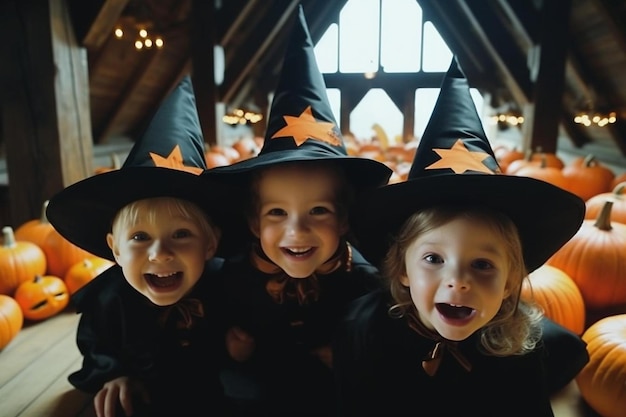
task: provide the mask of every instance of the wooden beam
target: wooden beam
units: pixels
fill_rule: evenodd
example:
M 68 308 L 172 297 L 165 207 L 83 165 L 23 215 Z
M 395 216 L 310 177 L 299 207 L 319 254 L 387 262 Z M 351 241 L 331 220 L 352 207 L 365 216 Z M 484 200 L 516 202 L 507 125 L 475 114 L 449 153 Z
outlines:
M 218 90 L 215 80 L 215 65 L 214 46 L 218 44 L 216 28 L 217 15 L 214 2 L 208 2 L 204 0 L 193 0 L 190 19 L 190 44 L 193 67 L 192 76 L 197 108 L 204 139 L 210 146 L 220 144 L 222 121 L 217 121 L 217 110 L 216 105 L 219 100 L 218 95 Z
M 130 0 L 106 0 L 102 6 L 97 16 L 82 42 L 85 47 L 91 50 L 96 50 L 100 48 L 111 35 L 118 20 Z
M 565 74 L 565 64 L 567 56 L 567 45 L 569 33 L 569 19 L 572 0 L 544 1 L 541 14 L 540 49 L 539 53 L 537 77 L 534 88 L 533 107 L 527 107 L 524 112 L 525 122 L 522 129 L 522 148 L 526 150 L 535 150 L 539 148 L 548 153 L 556 153 L 560 119 L 563 115 L 563 98 Z
M 65 1 L 54 0 L 33 2 L 15 0 L 2 2 L 0 34 L 5 39 L 12 39 L 0 51 L 0 59 L 3 63 L 3 90 L 1 107 L 2 117 L 0 123 L 6 146 L 11 224 L 17 226 L 28 220 L 39 218 L 43 202 L 65 187 L 92 174 L 93 154 L 88 98 L 86 58 L 84 49 L 79 47 L 75 38 Z
M 294 12 L 299 2 L 298 0 L 290 0 L 287 4 L 277 3 L 270 6 L 272 10 L 280 5 L 280 13 L 270 13 L 270 17 L 278 15 L 278 18 L 265 19 L 263 27 L 254 32 L 258 35 L 263 34 L 257 39 L 249 39 L 250 43 L 245 49 L 253 52 L 252 56 L 246 56 L 242 53 L 237 58 L 238 63 L 230 67 L 227 65 L 226 72 L 227 76 L 223 86 L 223 92 L 221 96 L 222 101 L 229 102 L 231 97 L 234 96 L 238 88 L 249 74 L 255 67 L 270 45 L 274 42 L 277 35 L 288 20 L 294 16 Z

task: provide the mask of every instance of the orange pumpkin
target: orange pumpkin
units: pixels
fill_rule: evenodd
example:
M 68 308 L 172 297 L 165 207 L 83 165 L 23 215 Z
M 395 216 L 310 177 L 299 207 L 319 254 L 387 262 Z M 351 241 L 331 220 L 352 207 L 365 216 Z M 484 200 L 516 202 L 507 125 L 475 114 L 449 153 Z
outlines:
M 608 198 L 613 202 L 611 213 L 611 220 L 626 224 L 626 197 L 624 193 L 626 189 L 626 182 L 622 182 L 614 187 L 612 192 L 606 193 L 602 193 L 592 197 L 586 201 L 586 206 L 585 219 L 595 219 L 598 215 Z
M 224 154 L 214 151 L 206 151 L 204 154 L 206 164 L 209 169 L 211 168 L 230 165 L 230 161 Z
M 585 201 L 596 195 L 611 191 L 611 185 L 615 176 L 612 170 L 602 164 L 591 154 L 584 158 L 577 158 L 569 165 L 563 167 L 563 174 L 568 182 L 568 190 L 577 195 Z
M 624 392 L 626 385 L 626 314 L 620 314 L 606 317 L 592 324 L 585 332 L 582 337 L 587 344 L 587 349 L 590 360 L 577 376 L 576 381 L 581 395 L 587 403 L 600 415 L 604 417 L 623 417 L 626 409 L 626 396 Z
M 68 270 L 75 264 L 86 258 L 94 255 L 84 250 L 73 244 L 60 235 L 48 220 L 45 211 L 49 201 L 44 201 L 40 219 L 35 219 L 28 221 L 17 228 L 15 232 L 16 239 L 35 243 L 42 249 L 45 254 L 47 265 L 45 273 L 59 277 L 64 277 Z
M 611 190 L 618 186 L 618 184 L 623 183 L 621 182 L 626 182 L 626 172 L 622 172 L 621 174 L 616 175 L 612 182 Z
M 19 305 L 15 299 L 7 295 L 0 295 L 0 351 L 12 341 L 22 328 L 23 324 L 23 314 Z
M 44 276 L 38 275 L 29 281 L 23 282 L 17 289 L 14 297 L 20 306 L 24 317 L 31 320 L 42 320 L 51 317 L 60 312 L 69 304 L 69 295 L 67 287 L 61 278 L 49 275 Z
M 512 175 L 529 177 L 544 181 L 566 190 L 567 181 L 563 174 L 561 169 L 553 166 L 547 166 L 547 158 L 543 157 L 538 164 L 535 160 L 516 170 Z
M 585 326 L 585 307 L 582 295 L 575 282 L 564 272 L 559 269 L 549 265 L 544 264 L 529 275 L 529 280 L 524 281 L 522 287 L 521 298 L 528 300 L 533 300 L 540 305 L 546 316 L 555 322 L 575 333 L 579 335 L 583 333 Z
M 41 248 L 32 242 L 22 241 L 17 241 L 13 230 L 10 226 L 6 226 L 2 229 L 3 237 L 3 243 L 0 247 L 0 294 L 12 296 L 20 284 L 31 279 L 36 275 L 45 273 L 47 265 L 45 255 Z
M 626 303 L 626 225 L 616 222 L 611 222 L 611 212 L 612 202 L 607 200 L 596 220 L 584 220 L 580 228 L 575 235 L 552 256 L 546 263 L 563 271 L 575 281 L 582 294 L 587 309 L 601 309 Z
M 120 169 L 122 165 L 118 154 L 114 152 L 110 154 L 111 164 L 110 166 L 106 167 L 96 167 L 94 171 L 95 174 L 99 174 L 116 170 Z
M 517 160 L 521 160 L 525 158 L 525 153 L 515 147 L 511 149 L 501 146 L 494 150 L 494 154 L 498 163 L 500 167 L 503 172 L 507 172 L 508 167 L 513 161 Z
M 73 294 L 79 289 L 100 274 L 113 265 L 115 264 L 110 260 L 98 257 L 89 257 L 71 267 L 68 271 L 64 278 L 64 281 L 71 295 Z

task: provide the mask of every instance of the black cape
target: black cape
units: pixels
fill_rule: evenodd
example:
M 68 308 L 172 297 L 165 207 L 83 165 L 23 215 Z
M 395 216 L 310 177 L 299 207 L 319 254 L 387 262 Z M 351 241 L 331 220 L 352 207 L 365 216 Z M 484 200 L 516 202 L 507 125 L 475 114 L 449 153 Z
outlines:
M 335 415 L 336 407 L 332 370 L 309 352 L 314 349 L 324 346 L 330 347 L 337 325 L 343 316 L 349 303 L 360 296 L 380 286 L 380 279 L 375 268 L 367 262 L 358 251 L 352 248 L 353 263 L 349 272 L 342 268 L 327 275 L 319 275 L 320 294 L 318 300 L 307 305 L 300 305 L 293 299 L 280 304 L 274 302 L 266 290 L 266 283 L 270 276 L 259 271 L 252 266 L 247 256 L 226 263 L 223 270 L 228 308 L 228 318 L 230 326 L 238 326 L 253 336 L 256 342 L 256 350 L 251 359 L 243 363 L 232 362 L 223 372 L 223 380 L 227 394 L 239 404 L 240 415 L 273 416 L 326 416 Z
M 69 382 L 78 389 L 91 393 L 99 391 L 105 382 L 124 375 L 142 380 L 150 390 L 151 404 L 144 408 L 140 402 L 136 404 L 141 416 L 198 416 L 217 411 L 220 416 L 224 411 L 224 397 L 223 388 L 219 380 L 219 371 L 226 357 L 224 346 L 224 328 L 221 319 L 221 290 L 215 274 L 222 264 L 222 260 L 214 259 L 207 263 L 204 273 L 188 297 L 200 298 L 204 309 L 204 318 L 194 317 L 192 329 L 179 328 L 177 322 L 180 318 L 177 312 L 170 308 L 168 319 L 163 322 L 168 307 L 156 306 L 130 286 L 123 276 L 121 268 L 115 265 L 94 279 L 75 294 L 72 301 L 81 315 L 77 333 L 77 345 L 83 357 L 82 368 L 68 376 Z
M 351 305 L 350 311 L 341 325 L 334 346 L 334 366 L 339 399 L 340 416 L 457 416 L 461 415 L 492 416 L 521 416 L 548 417 L 553 416 L 550 403 L 550 390 L 546 381 L 545 349 L 542 345 L 532 353 L 507 357 L 488 356 L 480 352 L 477 333 L 457 345 L 472 365 L 471 371 L 465 371 L 453 356 L 446 352 L 437 373 L 432 377 L 426 374 L 421 363 L 435 344 L 432 340 L 421 336 L 409 328 L 405 319 L 393 319 L 387 314 L 390 297 L 386 291 L 377 291 L 360 298 Z M 558 326 L 551 330 L 562 331 Z

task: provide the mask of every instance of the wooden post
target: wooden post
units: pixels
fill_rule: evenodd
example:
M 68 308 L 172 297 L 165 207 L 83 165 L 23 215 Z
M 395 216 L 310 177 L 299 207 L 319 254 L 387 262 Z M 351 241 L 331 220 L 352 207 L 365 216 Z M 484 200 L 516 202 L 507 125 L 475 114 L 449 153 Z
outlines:
M 66 0 L 47 0 L 31 1 L 9 0 L 4 2 L 0 11 L 0 35 L 7 41 L 0 51 L 0 58 L 3 69 L 2 80 L 4 84 L 1 107 L 2 115 L 2 134 L 5 143 L 9 188 L 10 222 L 15 228 L 29 219 L 39 218 L 43 202 L 65 187 L 88 176 L 93 173 L 93 145 L 89 110 L 87 60 L 86 51 L 78 46 L 75 39 L 67 7 Z

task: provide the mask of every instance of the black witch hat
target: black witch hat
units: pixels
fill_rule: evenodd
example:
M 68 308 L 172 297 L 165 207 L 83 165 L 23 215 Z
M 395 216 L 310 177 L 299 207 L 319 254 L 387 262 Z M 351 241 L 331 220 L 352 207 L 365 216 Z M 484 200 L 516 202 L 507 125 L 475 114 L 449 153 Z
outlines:
M 392 172 L 386 165 L 371 159 L 349 156 L 338 128 L 327 97 L 325 82 L 316 62 L 313 43 L 300 4 L 297 19 L 293 28 L 284 60 L 280 79 L 272 102 L 268 124 L 262 149 L 257 156 L 228 166 L 219 167 L 209 170 L 206 176 L 228 174 L 235 182 L 246 181 L 250 172 L 270 166 L 287 162 L 304 162 L 326 160 L 339 161 L 347 174 L 349 181 L 357 188 L 362 188 L 386 184 Z
M 204 156 L 204 144 L 195 102 L 195 98 L 190 77 L 186 76 L 161 105 L 144 134 L 134 145 L 121 168 L 92 176 L 69 186 L 51 198 L 46 213 L 48 219 L 57 231 L 69 241 L 95 255 L 114 260 L 106 241 L 106 235 L 110 232 L 113 218 L 120 209 L 131 202 L 146 198 L 168 196 L 189 200 L 195 203 L 207 212 L 220 227 L 225 228 L 224 200 L 221 196 L 227 191 L 218 184 L 213 184 L 211 190 L 207 190 L 206 183 L 200 184 L 200 175 L 206 168 Z
M 454 57 L 443 81 L 437 102 L 416 152 L 407 181 L 382 187 L 365 194 L 357 205 L 352 217 L 357 246 L 370 262 L 380 265 L 395 235 L 403 223 L 412 213 L 426 207 L 447 204 L 469 204 L 490 207 L 505 214 L 513 220 L 520 234 L 526 266 L 529 272 L 539 267 L 577 232 L 584 218 L 585 202 L 573 194 L 546 182 L 527 177 L 503 175 L 485 133 L 471 97 L 467 80 Z

